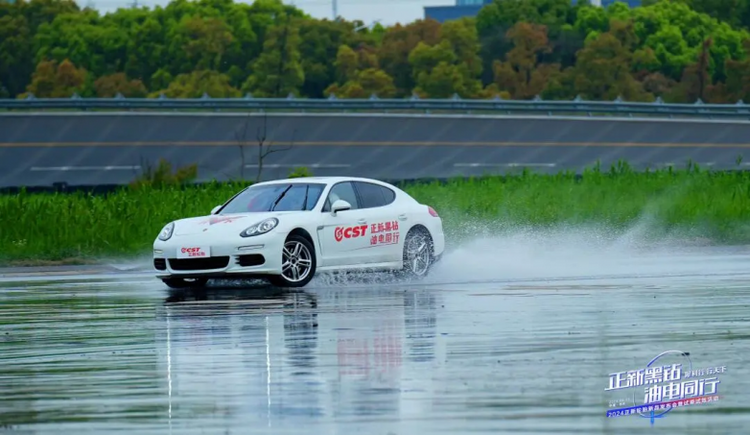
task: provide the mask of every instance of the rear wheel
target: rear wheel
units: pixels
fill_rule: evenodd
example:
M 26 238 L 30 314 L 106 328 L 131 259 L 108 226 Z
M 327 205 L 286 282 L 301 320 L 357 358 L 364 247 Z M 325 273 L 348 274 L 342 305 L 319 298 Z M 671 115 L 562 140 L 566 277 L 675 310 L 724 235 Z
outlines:
M 404 267 L 402 271 L 405 276 L 409 278 L 422 278 L 428 275 L 430 269 L 433 264 L 433 242 L 429 233 L 425 228 L 417 227 L 409 231 L 405 240 L 404 245 L 403 257 Z
M 282 274 L 273 276 L 269 279 L 273 285 L 280 287 L 303 287 L 309 283 L 314 276 L 316 268 L 316 261 L 314 248 L 311 242 L 303 237 L 295 234 L 288 237 L 282 250 Z
M 195 289 L 204 288 L 208 282 L 208 278 L 167 278 L 162 280 L 167 286 L 173 289 Z

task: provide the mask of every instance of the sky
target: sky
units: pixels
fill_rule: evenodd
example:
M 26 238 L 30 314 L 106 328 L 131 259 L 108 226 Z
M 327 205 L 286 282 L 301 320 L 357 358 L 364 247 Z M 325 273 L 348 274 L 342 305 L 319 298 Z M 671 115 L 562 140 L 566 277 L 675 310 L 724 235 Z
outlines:
M 338 15 L 349 21 L 357 19 L 367 23 L 379 20 L 382 25 L 392 25 L 398 22 L 405 24 L 424 17 L 424 6 L 440 6 L 455 5 L 455 0 L 338 0 Z M 285 3 L 294 5 L 316 18 L 333 18 L 332 0 L 285 0 Z M 116 10 L 121 7 L 129 7 L 134 0 L 78 0 L 79 5 L 84 6 L 90 4 L 104 13 Z M 164 6 L 168 4 L 168 0 L 138 0 L 138 5 L 153 7 L 157 5 Z M 234 1 L 252 3 L 252 0 L 236 0 Z

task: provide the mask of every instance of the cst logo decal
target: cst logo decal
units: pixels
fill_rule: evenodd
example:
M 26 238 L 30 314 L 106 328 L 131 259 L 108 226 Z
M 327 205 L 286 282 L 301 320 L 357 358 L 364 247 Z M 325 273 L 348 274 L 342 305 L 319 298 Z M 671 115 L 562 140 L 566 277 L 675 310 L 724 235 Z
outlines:
M 334 233 L 335 241 L 340 242 L 344 239 L 355 238 L 365 236 L 367 231 L 368 225 L 359 225 L 361 226 L 347 227 L 336 227 Z
M 187 248 L 184 247 L 180 249 L 182 254 L 187 254 L 187 256 L 192 257 L 204 257 L 206 256 L 206 252 L 204 252 L 201 248 L 197 247 L 193 247 Z

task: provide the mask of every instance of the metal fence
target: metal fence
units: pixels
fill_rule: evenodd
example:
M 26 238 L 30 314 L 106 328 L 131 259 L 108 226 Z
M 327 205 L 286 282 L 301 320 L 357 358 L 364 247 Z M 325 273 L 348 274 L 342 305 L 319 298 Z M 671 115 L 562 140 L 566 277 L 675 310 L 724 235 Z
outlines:
M 750 118 L 750 106 L 741 101 L 735 104 L 705 104 L 700 100 L 693 104 L 681 104 L 665 103 L 660 99 L 649 103 L 624 101 L 618 98 L 614 101 L 586 101 L 579 98 L 570 101 L 537 99 L 531 100 L 505 100 L 498 97 L 491 99 L 462 99 L 457 96 L 447 99 L 421 99 L 414 97 L 403 99 L 381 99 L 374 96 L 363 99 L 340 99 L 333 96 L 323 99 L 293 98 L 255 98 L 250 95 L 240 98 L 212 98 L 206 95 L 200 98 L 168 98 L 163 95 L 157 98 L 124 98 L 120 95 L 113 98 L 82 98 L 76 95 L 70 98 L 36 98 L 31 95 L 24 99 L 0 99 L 0 110 L 14 111 L 19 110 L 68 110 L 91 111 L 114 110 L 122 111 L 141 110 L 218 111 L 224 110 L 245 111 L 322 112 L 466 113 L 481 114 L 531 114 L 562 115 L 652 117 L 667 118 L 697 117 L 704 118 L 731 118 L 735 119 Z

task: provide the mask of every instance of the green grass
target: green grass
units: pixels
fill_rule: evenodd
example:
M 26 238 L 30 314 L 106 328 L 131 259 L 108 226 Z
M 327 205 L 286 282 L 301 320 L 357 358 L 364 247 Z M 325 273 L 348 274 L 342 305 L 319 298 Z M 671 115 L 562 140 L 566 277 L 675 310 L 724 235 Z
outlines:
M 624 164 L 605 172 L 595 168 L 584 173 L 582 179 L 570 174 L 542 175 L 525 172 L 517 175 L 486 177 L 438 183 L 409 185 L 403 188 L 417 199 L 436 208 L 443 219 L 448 239 L 452 241 L 526 228 L 575 227 L 602 227 L 614 234 L 626 230 L 637 223 L 647 223 L 649 237 L 658 238 L 670 234 L 708 239 L 718 243 L 750 243 L 750 172 L 708 172 L 695 167 L 682 171 L 668 169 L 649 172 L 633 172 Z M 80 262 L 98 259 L 149 254 L 152 242 L 161 228 L 170 221 L 184 217 L 205 215 L 244 186 L 238 183 L 215 183 L 195 188 L 176 187 L 127 189 L 105 196 L 81 194 L 25 194 L 0 196 L 0 263 L 74 260 Z

